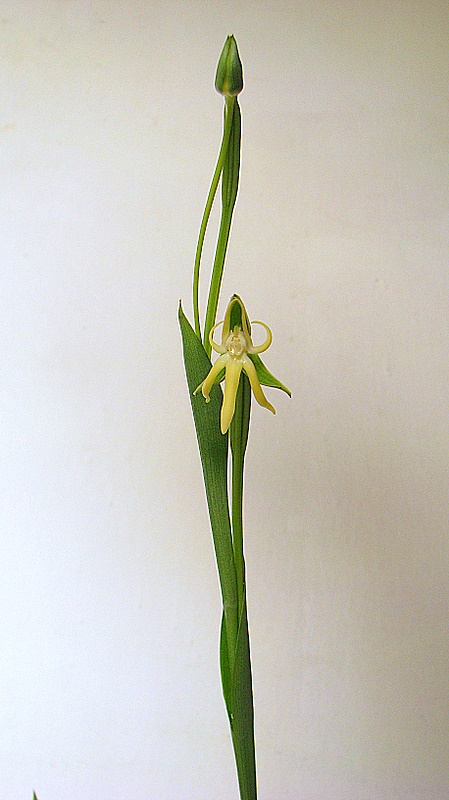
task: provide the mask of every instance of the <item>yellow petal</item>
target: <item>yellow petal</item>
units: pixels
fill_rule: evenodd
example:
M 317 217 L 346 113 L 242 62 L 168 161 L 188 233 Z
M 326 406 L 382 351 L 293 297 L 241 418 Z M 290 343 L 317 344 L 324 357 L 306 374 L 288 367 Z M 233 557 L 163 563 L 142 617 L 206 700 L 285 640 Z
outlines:
M 237 389 L 243 364 L 242 359 L 230 358 L 226 364 L 225 382 L 224 397 L 221 412 L 221 431 L 224 435 L 228 430 L 234 414 Z
M 210 398 L 210 392 L 216 378 L 220 372 L 226 365 L 230 357 L 226 353 L 217 359 L 203 382 L 197 388 L 194 392 L 195 395 L 201 390 L 206 402 L 209 402 Z
M 243 368 L 249 378 L 250 384 L 256 400 L 261 406 L 266 408 L 274 414 L 277 412 L 267 399 L 263 391 L 254 365 L 250 358 L 246 355 L 241 358 Z

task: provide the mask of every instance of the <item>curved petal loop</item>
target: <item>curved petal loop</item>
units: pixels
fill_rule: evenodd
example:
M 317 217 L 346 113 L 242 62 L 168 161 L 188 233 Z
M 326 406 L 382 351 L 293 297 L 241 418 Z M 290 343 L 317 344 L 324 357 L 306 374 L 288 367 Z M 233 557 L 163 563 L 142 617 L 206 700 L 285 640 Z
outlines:
M 264 323 L 260 321 L 256 320 L 251 323 L 253 325 L 257 324 L 262 326 L 267 332 L 267 336 L 265 341 L 262 345 L 254 346 L 251 342 L 251 346 L 252 347 L 248 348 L 248 352 L 258 354 L 267 350 L 270 346 L 272 342 L 272 333 L 270 328 Z
M 217 327 L 218 327 L 223 324 L 223 322 L 219 322 L 213 326 L 209 333 L 209 340 L 212 347 L 215 351 L 222 354 L 226 353 L 226 348 L 222 343 L 221 345 L 215 342 L 213 338 L 213 333 Z

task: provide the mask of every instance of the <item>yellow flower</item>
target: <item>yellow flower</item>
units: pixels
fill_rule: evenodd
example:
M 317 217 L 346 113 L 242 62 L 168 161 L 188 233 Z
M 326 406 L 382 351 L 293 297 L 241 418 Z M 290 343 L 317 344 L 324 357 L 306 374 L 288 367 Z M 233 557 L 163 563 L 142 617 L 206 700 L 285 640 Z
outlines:
M 225 379 L 224 398 L 222 403 L 220 424 L 222 433 L 226 433 L 229 428 L 234 414 L 237 391 L 242 370 L 246 373 L 255 397 L 258 403 L 275 414 L 275 410 L 264 395 L 255 365 L 248 354 L 257 355 L 268 349 L 272 341 L 272 334 L 270 328 L 264 323 L 255 320 L 252 324 L 260 324 L 265 330 L 267 335 L 264 343 L 258 346 L 254 346 L 250 334 L 250 325 L 246 311 L 240 298 L 234 295 L 229 304 L 223 321 L 216 324 L 209 333 L 209 340 L 214 350 L 220 354 L 202 384 L 195 391 L 195 395 L 200 389 L 207 403 L 210 399 L 209 395 L 212 387 L 223 370 Z M 221 344 L 216 343 L 213 338 L 214 330 L 222 324 L 223 326 Z M 231 326 L 231 314 L 239 319 L 239 323 Z

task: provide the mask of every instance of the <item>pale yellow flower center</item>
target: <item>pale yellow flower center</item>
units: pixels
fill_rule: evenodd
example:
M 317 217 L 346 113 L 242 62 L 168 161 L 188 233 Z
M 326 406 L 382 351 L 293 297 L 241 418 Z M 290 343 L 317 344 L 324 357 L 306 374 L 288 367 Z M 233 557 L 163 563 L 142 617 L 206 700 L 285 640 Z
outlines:
M 247 343 L 243 331 L 236 325 L 233 330 L 228 336 L 224 345 L 229 355 L 234 358 L 241 358 L 243 354 L 247 351 Z

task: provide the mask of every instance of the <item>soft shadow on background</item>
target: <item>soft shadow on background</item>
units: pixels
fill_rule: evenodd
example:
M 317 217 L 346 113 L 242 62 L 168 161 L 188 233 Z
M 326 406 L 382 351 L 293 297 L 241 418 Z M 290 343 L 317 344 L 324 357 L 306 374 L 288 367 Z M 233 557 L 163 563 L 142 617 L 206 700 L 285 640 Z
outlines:
M 175 317 L 180 297 L 190 315 L 190 283 L 197 231 L 220 139 L 222 100 L 212 88 L 216 62 L 227 33 L 235 33 L 244 65 L 242 178 L 224 283 L 222 309 L 233 291 L 242 295 L 251 317 L 269 322 L 275 337 L 265 362 L 293 391 L 293 399 L 271 392 L 277 415 L 254 408 L 247 469 L 246 544 L 255 693 L 260 800 L 440 800 L 449 793 L 448 567 L 448 198 L 449 139 L 448 78 L 449 11 L 445 2 L 261 2 L 244 8 L 240 3 L 172 2 L 0 1 L 2 97 L 0 134 L 4 181 L 2 208 L 1 482 L 0 683 L 2 687 L 0 783 L 9 800 L 29 798 L 34 787 L 40 800 L 131 800 L 228 800 L 238 792 L 218 673 L 219 593 Z

